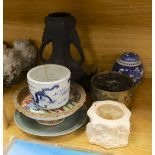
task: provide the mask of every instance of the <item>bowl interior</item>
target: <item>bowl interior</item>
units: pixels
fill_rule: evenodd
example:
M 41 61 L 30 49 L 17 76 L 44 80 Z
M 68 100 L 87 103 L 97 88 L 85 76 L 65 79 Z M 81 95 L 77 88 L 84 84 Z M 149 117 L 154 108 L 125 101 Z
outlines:
M 125 91 L 129 89 L 133 86 L 133 82 L 132 79 L 124 75 L 117 73 L 119 74 L 115 73 L 102 73 L 104 74 L 99 74 L 94 77 L 92 81 L 92 83 L 96 88 L 106 91 L 114 92 L 118 92 Z
M 96 114 L 102 118 L 110 120 L 120 119 L 119 118 L 123 117 L 124 114 L 121 108 L 115 105 L 109 104 L 105 104 L 103 105 L 98 107 L 96 111 Z
M 65 67 L 60 65 L 56 65 L 50 64 L 52 65 L 43 65 L 35 67 L 28 72 L 28 78 L 37 82 L 37 81 L 40 82 L 52 82 L 60 80 L 65 79 L 68 77 L 69 77 L 70 72 L 69 69 L 68 69 Z

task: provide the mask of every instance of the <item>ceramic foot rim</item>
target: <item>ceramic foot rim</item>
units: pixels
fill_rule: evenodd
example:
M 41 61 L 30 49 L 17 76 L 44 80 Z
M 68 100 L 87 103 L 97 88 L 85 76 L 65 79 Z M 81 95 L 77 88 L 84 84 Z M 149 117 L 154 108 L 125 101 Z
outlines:
M 36 120 L 30 118 L 24 115 L 18 111 L 16 110 L 15 114 L 14 115 L 14 120 L 17 126 L 18 127 L 23 131 L 30 134 L 38 136 L 51 137 L 59 136 L 67 134 L 72 132 L 80 128 L 85 122 L 87 118 L 87 109 L 85 105 L 82 107 L 76 112 L 72 115 L 66 118 L 65 118 L 63 122 L 58 124 L 58 125 L 51 126 L 47 125 L 43 125 L 39 124 Z
M 54 126 L 59 124 L 63 122 L 65 120 L 63 119 L 58 119 L 60 120 L 48 121 L 37 120 L 38 123 L 43 125 Z

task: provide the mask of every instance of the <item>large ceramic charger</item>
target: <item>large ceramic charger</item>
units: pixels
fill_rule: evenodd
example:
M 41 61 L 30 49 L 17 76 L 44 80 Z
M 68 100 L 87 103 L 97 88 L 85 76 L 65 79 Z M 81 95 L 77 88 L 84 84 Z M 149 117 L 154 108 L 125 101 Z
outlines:
M 18 111 L 22 113 L 26 116 L 33 119 L 37 120 L 40 124 L 49 125 L 55 125 L 61 123 L 64 119 L 65 118 L 73 114 L 82 107 L 84 103 L 86 100 L 86 94 L 83 88 L 77 84 L 75 83 L 71 83 L 70 91 L 70 95 L 68 103 L 64 106 L 58 109 L 52 110 L 45 110 L 41 109 L 39 110 L 35 108 L 33 101 L 29 92 L 29 91 L 28 87 L 24 87 L 20 89 L 17 93 L 15 97 L 15 106 Z

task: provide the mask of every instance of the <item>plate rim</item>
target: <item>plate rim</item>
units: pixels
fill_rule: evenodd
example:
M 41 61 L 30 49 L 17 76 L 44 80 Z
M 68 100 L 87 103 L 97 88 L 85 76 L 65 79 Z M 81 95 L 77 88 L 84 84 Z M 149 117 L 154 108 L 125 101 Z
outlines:
M 86 122 L 87 118 L 87 113 L 86 111 L 86 115 L 82 123 L 76 127 L 70 130 L 66 129 L 68 130 L 64 133 L 65 132 L 61 133 L 52 135 L 53 134 L 42 134 L 40 135 L 36 133 L 33 133 L 29 131 L 27 131 L 22 127 L 18 124 L 16 118 L 15 119 L 16 112 L 20 113 L 22 113 L 17 110 L 16 110 L 14 114 L 14 119 L 15 123 L 20 130 L 24 131 L 24 132 L 29 134 L 32 135 L 42 137 L 56 137 L 64 135 L 71 133 L 75 131 L 81 127 L 82 127 L 85 122 Z M 88 106 L 84 105 L 80 108 L 83 108 L 87 111 L 87 107 Z M 22 114 L 24 115 L 23 112 Z M 33 118 L 28 118 L 31 119 Z M 80 110 L 82 109 L 78 109 Z
M 48 121 L 60 119 L 65 118 L 73 114 L 77 111 L 83 106 L 86 101 L 86 93 L 83 87 L 78 84 L 74 82 L 71 82 L 71 85 L 75 86 L 74 85 L 79 88 L 81 95 L 81 97 L 79 101 L 78 100 L 78 104 L 77 108 L 76 108 L 72 110 L 67 114 L 62 114 L 64 115 L 57 117 L 59 116 L 53 116 L 49 114 L 48 116 L 42 115 L 44 114 L 39 114 L 28 111 L 23 108 L 22 109 L 22 105 L 21 107 L 20 104 L 17 98 L 21 91 L 29 87 L 27 85 L 22 87 L 23 88 L 18 89 L 15 94 L 14 97 L 15 106 L 16 110 L 17 110 L 22 113 L 26 116 L 33 119 L 42 120 Z M 52 120 L 51 118 L 52 116 Z

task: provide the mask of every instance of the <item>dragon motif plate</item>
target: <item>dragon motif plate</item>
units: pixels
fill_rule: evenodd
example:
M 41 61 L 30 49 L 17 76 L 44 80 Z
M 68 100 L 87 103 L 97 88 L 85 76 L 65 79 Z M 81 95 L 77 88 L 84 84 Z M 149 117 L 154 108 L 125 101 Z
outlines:
M 58 109 L 52 110 L 47 110 L 39 109 L 38 111 L 34 105 L 31 95 L 30 95 L 28 87 L 24 87 L 18 91 L 15 97 L 15 106 L 18 111 L 22 113 L 26 116 L 33 119 L 37 120 L 48 121 L 57 120 L 65 118 L 71 115 L 81 108 L 86 100 L 86 94 L 83 88 L 79 85 L 75 83 L 71 83 L 70 91 L 70 95 L 69 100 L 66 105 Z

